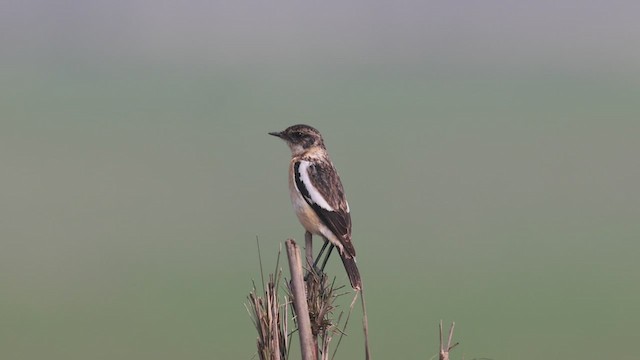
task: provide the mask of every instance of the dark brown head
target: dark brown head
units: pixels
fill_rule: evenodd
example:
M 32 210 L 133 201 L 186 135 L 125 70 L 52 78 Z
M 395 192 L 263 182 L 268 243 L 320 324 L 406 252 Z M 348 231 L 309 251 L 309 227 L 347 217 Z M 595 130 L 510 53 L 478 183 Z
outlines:
M 281 138 L 287 143 L 291 150 L 293 155 L 299 155 L 315 148 L 325 149 L 322 137 L 319 131 L 308 125 L 299 124 L 291 126 L 280 132 L 271 132 L 268 134 Z

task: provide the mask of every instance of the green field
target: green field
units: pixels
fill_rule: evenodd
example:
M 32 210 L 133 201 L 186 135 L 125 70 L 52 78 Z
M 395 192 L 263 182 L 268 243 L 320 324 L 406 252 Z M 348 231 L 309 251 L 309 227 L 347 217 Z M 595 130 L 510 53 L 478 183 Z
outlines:
M 353 212 L 354 237 L 367 294 L 374 358 L 429 358 L 437 352 L 437 324 L 440 319 L 457 322 L 456 358 L 525 359 L 555 358 L 559 359 L 636 358 L 640 318 L 638 277 L 640 245 L 639 86 L 623 77 L 558 74 L 453 71 L 410 68 L 319 68 L 312 72 L 291 67 L 237 68 L 220 72 L 205 68 L 171 67 L 73 68 L 64 66 L 36 69 L 24 66 L 2 72 L 0 158 L 3 169 L 0 239 L 0 356 L 4 359 L 249 359 L 254 353 L 255 334 L 243 305 L 253 279 L 260 279 L 255 238 L 259 236 L 266 268 L 273 269 L 279 242 L 290 236 L 302 240 L 302 232 L 290 208 L 286 187 L 287 147 L 265 133 L 302 121 L 320 128 L 343 180 Z M 353 319 L 350 338 L 344 339 L 339 358 L 362 358 L 361 331 Z M 341 264 L 334 258 L 328 269 L 346 284 Z

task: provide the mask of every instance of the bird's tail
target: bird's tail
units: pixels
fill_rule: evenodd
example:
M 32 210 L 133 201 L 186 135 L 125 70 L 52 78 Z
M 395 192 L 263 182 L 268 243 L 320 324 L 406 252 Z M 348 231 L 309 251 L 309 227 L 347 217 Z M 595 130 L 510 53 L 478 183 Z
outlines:
M 362 290 L 362 283 L 359 271 L 357 267 L 356 262 L 354 257 L 350 257 L 346 254 L 341 254 L 341 258 L 350 281 L 352 288 L 356 290 Z

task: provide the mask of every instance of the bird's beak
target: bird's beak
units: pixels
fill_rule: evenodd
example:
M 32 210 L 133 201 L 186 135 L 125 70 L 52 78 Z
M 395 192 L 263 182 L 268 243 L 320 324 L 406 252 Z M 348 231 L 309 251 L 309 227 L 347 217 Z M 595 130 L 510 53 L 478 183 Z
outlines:
M 283 132 L 270 132 L 267 134 L 278 137 L 282 139 L 284 139 L 284 136 Z

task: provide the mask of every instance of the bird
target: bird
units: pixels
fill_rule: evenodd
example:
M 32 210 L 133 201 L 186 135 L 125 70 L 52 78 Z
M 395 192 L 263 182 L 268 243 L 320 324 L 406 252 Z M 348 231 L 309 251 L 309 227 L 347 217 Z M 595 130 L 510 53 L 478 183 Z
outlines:
M 268 134 L 284 140 L 291 150 L 291 158 L 289 166 L 289 187 L 291 202 L 298 219 L 306 231 L 305 235 L 309 249 L 312 235 L 319 235 L 325 240 L 317 259 L 313 263 L 314 268 L 328 243 L 332 244 L 322 267 L 322 269 L 335 246 L 338 250 L 352 287 L 355 291 L 362 290 L 362 281 L 356 262 L 356 252 L 352 240 L 352 225 L 349 205 L 346 199 L 344 189 L 337 171 L 329 156 L 321 133 L 311 125 L 297 124 L 278 132 L 269 132 Z M 308 253 L 308 261 L 312 256 Z

